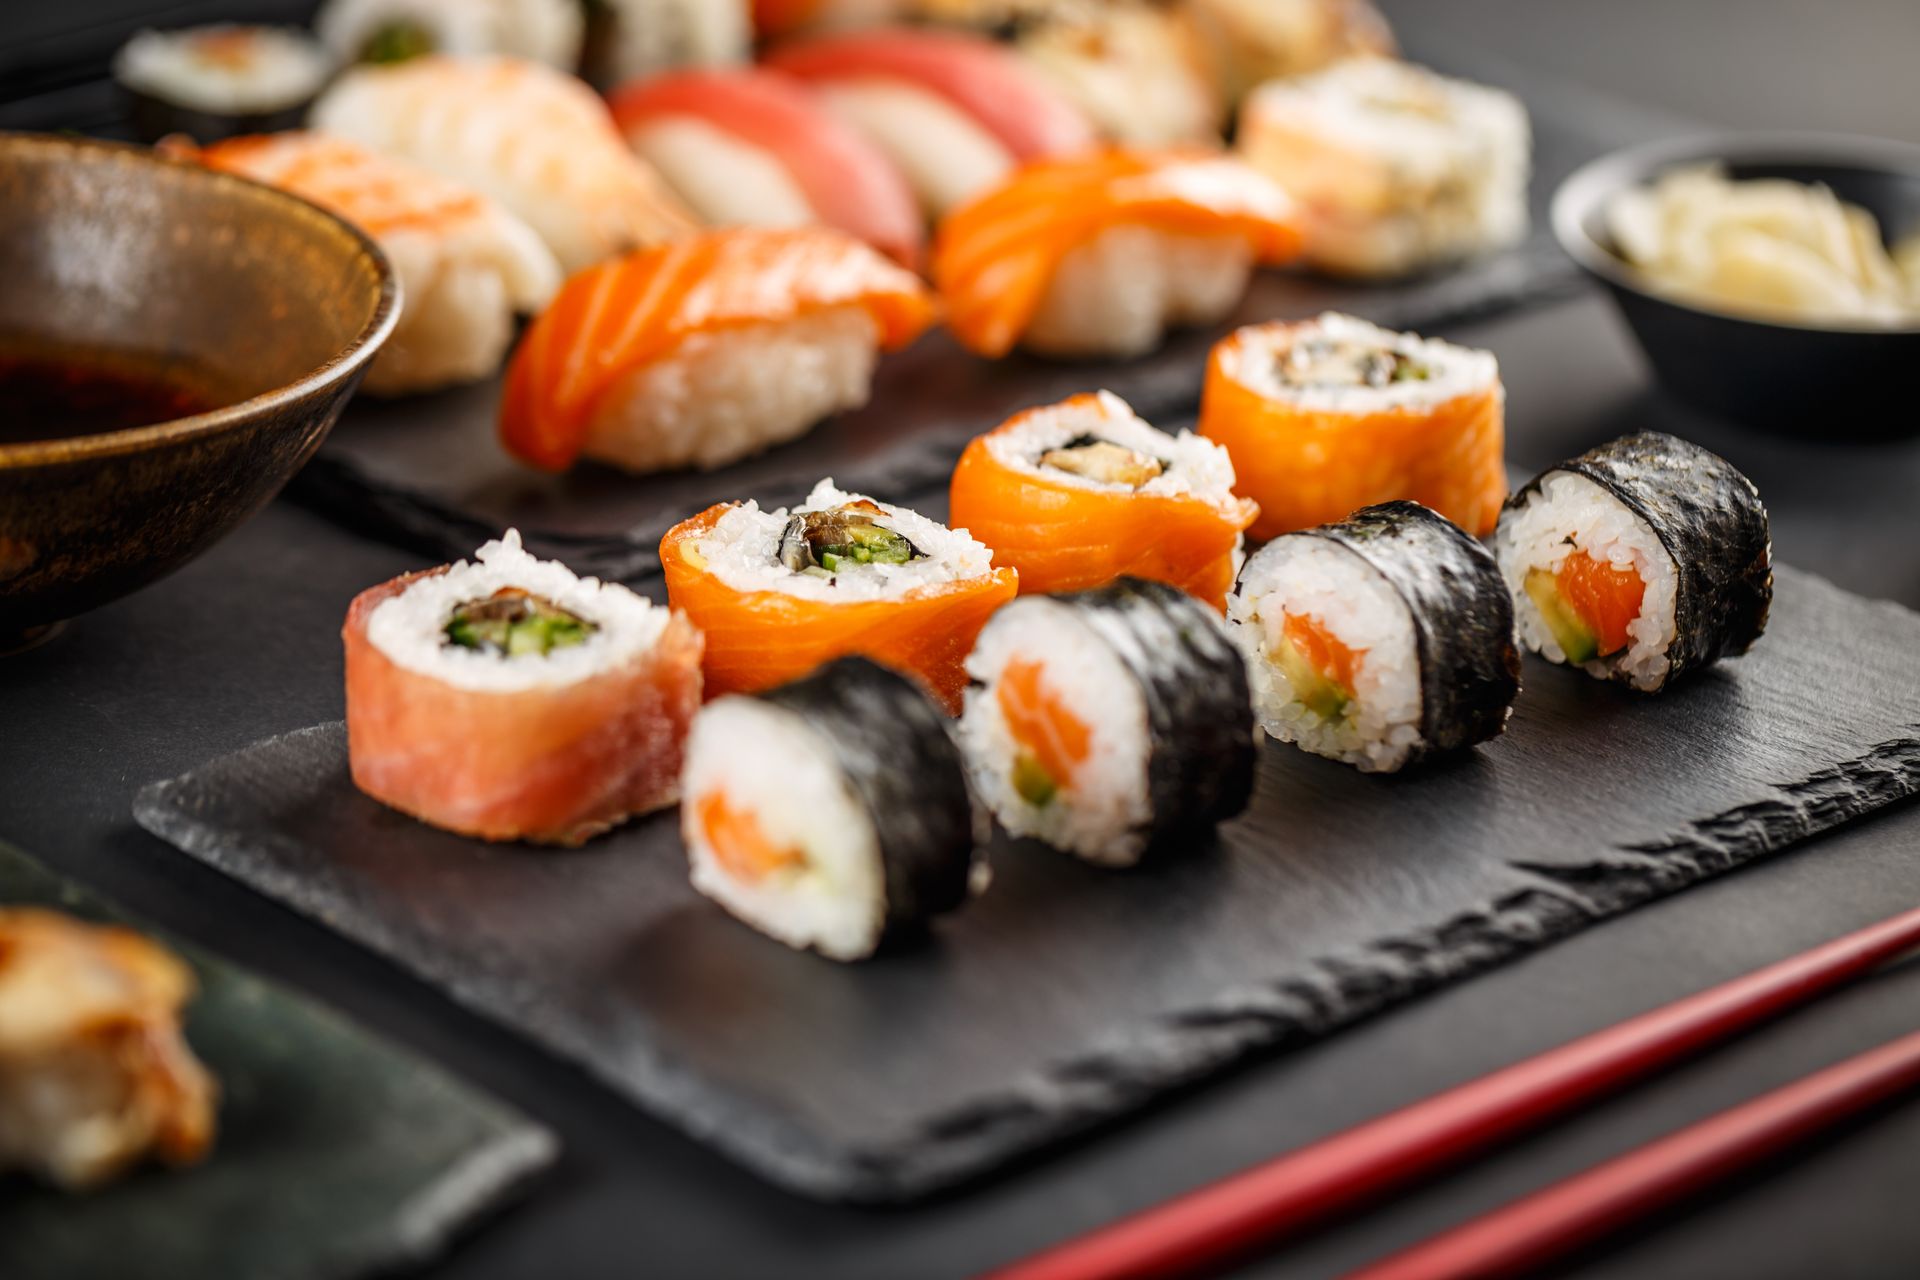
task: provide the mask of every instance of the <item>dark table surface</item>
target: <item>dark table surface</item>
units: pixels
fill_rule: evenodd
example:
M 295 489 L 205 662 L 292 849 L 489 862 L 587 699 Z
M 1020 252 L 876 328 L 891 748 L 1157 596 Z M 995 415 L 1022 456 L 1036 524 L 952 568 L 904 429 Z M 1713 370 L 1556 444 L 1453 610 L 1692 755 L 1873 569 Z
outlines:
M 567 1147 L 559 1171 L 533 1199 L 470 1238 L 433 1272 L 445 1276 L 945 1277 L 969 1274 L 1617 1019 L 1920 902 L 1920 809 L 1910 804 L 1601 926 L 1498 971 L 1391 1012 L 1317 1045 L 1253 1065 L 975 1188 L 911 1210 L 824 1208 L 773 1190 L 355 947 L 199 866 L 133 826 L 128 805 L 136 788 L 259 738 L 341 715 L 339 620 L 358 589 L 418 565 L 406 554 L 349 536 L 283 501 L 175 578 L 79 621 L 51 645 L 0 664 L 0 832 L 150 918 L 307 990 L 508 1098 L 556 1129 Z M 1824 128 L 1920 138 L 1920 6 L 1911 1 L 1629 0 L 1578 6 L 1523 0 L 1412 0 L 1387 6 L 1417 52 L 1467 48 L 1524 78 L 1629 96 L 1648 111 L 1718 126 Z M 1727 454 L 1756 478 L 1774 513 L 1777 555 L 1863 593 L 1920 606 L 1920 444 L 1839 448 L 1780 443 L 1684 415 L 1661 400 L 1605 303 L 1595 295 L 1446 333 L 1498 352 L 1509 389 L 1510 457 L 1534 467 L 1636 425 L 1675 428 Z M 1920 1025 L 1920 963 L 1907 963 L 1481 1164 L 1243 1269 L 1251 1277 L 1330 1276 L 1671 1128 Z M 1920 1100 L 1911 1101 L 1573 1267 L 1581 1277 L 1907 1277 L 1920 1271 Z

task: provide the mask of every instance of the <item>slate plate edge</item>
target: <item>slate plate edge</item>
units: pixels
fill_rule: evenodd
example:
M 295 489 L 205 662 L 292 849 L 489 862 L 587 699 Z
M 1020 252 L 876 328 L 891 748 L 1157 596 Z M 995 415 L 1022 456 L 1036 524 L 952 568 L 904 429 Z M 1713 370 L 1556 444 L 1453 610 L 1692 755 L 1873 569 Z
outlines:
M 379 928 L 322 920 L 482 1015 L 566 1058 L 652 1113 L 783 1186 L 820 1199 L 870 1203 L 910 1201 L 974 1178 L 1014 1156 L 1111 1122 L 1148 1101 L 1263 1051 L 1313 1039 L 1449 982 L 1471 976 L 1632 908 L 1789 846 L 1889 803 L 1920 793 L 1920 724 L 1908 736 L 1882 742 L 1864 754 L 1805 779 L 1772 784 L 1777 796 L 1694 821 L 1682 835 L 1654 844 L 1618 846 L 1615 859 L 1574 866 L 1509 863 L 1535 885 L 1496 901 L 1493 911 L 1469 912 L 1434 928 L 1320 958 L 1308 976 L 1255 980 L 1191 1009 L 1170 1012 L 1090 1052 L 1053 1064 L 1021 1083 L 880 1144 L 851 1150 L 829 1143 L 792 1119 L 717 1089 L 659 1054 L 611 1068 L 576 1047 L 569 1031 L 533 1010 L 503 1013 L 452 966 L 417 961 Z M 192 811 L 192 774 L 148 785 L 135 797 L 135 817 L 144 828 L 286 906 L 297 875 L 230 864 L 215 830 Z M 752 1124 L 709 1122 L 708 1114 L 753 1114 Z M 337 721 L 282 737 L 341 732 Z

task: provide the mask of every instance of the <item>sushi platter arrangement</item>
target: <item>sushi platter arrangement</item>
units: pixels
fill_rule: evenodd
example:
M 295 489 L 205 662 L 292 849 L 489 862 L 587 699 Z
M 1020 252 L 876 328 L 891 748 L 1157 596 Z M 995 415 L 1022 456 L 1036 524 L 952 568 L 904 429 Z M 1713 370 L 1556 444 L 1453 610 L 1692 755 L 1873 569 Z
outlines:
M 1541 189 L 1588 149 L 1578 120 L 1403 60 L 1366 0 L 487 0 L 327 0 L 312 32 L 232 26 L 139 36 L 115 67 L 148 140 L 173 159 L 284 189 L 359 227 L 391 264 L 403 306 L 344 420 L 295 491 L 334 518 L 447 561 L 363 589 L 343 614 L 344 719 L 268 740 L 141 791 L 137 820 L 179 848 L 361 942 L 778 1182 L 821 1198 L 882 1201 L 919 1197 L 1126 1112 L 1263 1048 L 1313 1036 L 1920 789 L 1920 696 L 1905 678 L 1920 622 L 1775 564 L 1764 497 L 1730 461 L 1673 434 L 1634 431 L 1513 484 L 1498 360 L 1418 331 L 1546 295 L 1571 275 L 1533 228 Z

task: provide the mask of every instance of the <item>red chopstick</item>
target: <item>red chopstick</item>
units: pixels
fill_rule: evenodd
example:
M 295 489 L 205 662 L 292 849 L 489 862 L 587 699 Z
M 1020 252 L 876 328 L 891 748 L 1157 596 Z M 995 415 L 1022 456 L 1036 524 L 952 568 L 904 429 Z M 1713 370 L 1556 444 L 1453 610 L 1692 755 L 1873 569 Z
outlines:
M 1193 1274 L 1446 1167 L 1629 1083 L 1677 1059 L 1773 1017 L 1920 945 L 1919 907 L 1736 979 L 1627 1020 L 1201 1188 L 992 1272 L 985 1280 L 1116 1280 Z
M 1673 1133 L 1507 1205 L 1348 1276 L 1345 1280 L 1489 1280 L 1526 1274 L 1678 1200 L 1709 1187 L 1902 1092 L 1920 1086 L 1920 1031 L 1916 1031 Z

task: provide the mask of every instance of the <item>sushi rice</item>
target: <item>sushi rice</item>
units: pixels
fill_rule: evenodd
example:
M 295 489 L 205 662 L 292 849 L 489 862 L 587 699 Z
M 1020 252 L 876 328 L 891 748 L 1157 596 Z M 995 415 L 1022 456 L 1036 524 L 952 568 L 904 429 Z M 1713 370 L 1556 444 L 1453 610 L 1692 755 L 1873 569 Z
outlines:
M 1659 690 L 1667 681 L 1670 664 L 1668 653 L 1677 635 L 1675 612 L 1678 578 L 1672 557 L 1652 528 L 1616 497 L 1584 475 L 1555 471 L 1544 476 L 1537 491 L 1503 515 L 1495 536 L 1495 552 L 1514 601 L 1520 637 L 1527 647 L 1558 664 L 1569 659 L 1525 587 L 1528 573 L 1542 568 L 1557 573 L 1577 547 L 1596 560 L 1636 571 L 1644 587 L 1640 611 L 1626 627 L 1630 642 L 1624 651 L 1577 664 L 1585 671 L 1601 678 L 1622 678 L 1641 691 Z
M 123 87 L 192 110 L 236 117 L 267 115 L 309 101 L 318 94 L 334 70 L 334 61 L 318 43 L 300 29 L 221 24 L 175 31 L 140 31 L 119 50 L 113 62 L 113 73 Z
M 1187 430 L 1171 436 L 1139 418 L 1125 402 L 1109 391 L 1100 391 L 1087 403 L 1080 397 L 1024 415 L 1019 431 L 992 433 L 984 437 L 987 452 L 1003 466 L 1053 483 L 1105 492 L 1117 487 L 1111 482 L 1044 465 L 1038 460 L 1045 452 L 1066 446 L 1085 434 L 1153 458 L 1162 464 L 1160 472 L 1137 486 L 1120 486 L 1142 495 L 1193 496 L 1229 501 L 1235 477 L 1230 459 L 1223 448 Z
M 584 5 L 577 0 L 328 0 L 314 17 L 315 31 L 343 62 L 388 62 L 432 52 L 464 56 L 502 54 L 528 58 L 570 73 L 579 63 L 585 26 Z
M 1227 607 L 1233 635 L 1247 652 L 1254 703 L 1265 731 L 1275 738 L 1373 773 L 1397 770 L 1421 744 L 1422 699 L 1415 629 L 1408 604 L 1382 574 L 1346 548 L 1316 537 L 1283 537 L 1267 545 L 1249 561 Z M 1304 705 L 1274 654 L 1288 613 L 1313 617 L 1359 657 L 1352 702 L 1346 715 L 1327 719 Z
M 1119 225 L 1106 230 L 1063 255 L 1030 322 L 1022 343 L 1033 351 L 1052 356 L 1131 358 L 1154 350 L 1170 327 L 1211 325 L 1227 317 L 1245 293 L 1254 265 L 1254 253 L 1242 235 L 1183 233 L 1134 225 Z

